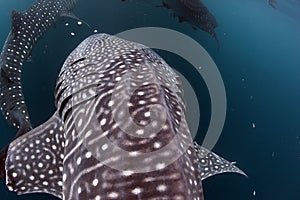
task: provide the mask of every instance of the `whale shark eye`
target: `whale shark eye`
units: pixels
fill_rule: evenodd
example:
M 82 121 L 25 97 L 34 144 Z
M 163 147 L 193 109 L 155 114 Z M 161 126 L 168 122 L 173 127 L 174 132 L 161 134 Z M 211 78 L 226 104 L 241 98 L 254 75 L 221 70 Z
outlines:
M 80 62 L 86 59 L 84 56 L 83 58 L 81 58 L 73 62 L 70 66 L 72 66 L 79 62 Z

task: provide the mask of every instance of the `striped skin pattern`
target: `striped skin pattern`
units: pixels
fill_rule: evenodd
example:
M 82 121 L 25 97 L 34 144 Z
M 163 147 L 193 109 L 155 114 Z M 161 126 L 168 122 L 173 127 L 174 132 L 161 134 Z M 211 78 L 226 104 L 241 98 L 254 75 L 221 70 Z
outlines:
M 10 146 L 6 163 L 7 184 L 10 189 L 20 194 L 36 192 L 46 192 L 65 200 L 136 199 L 177 199 L 204 200 L 201 180 L 219 173 L 230 172 L 243 173 L 231 163 L 198 145 L 193 143 L 186 122 L 184 113 L 185 107 L 183 101 L 178 77 L 162 58 L 149 49 L 141 45 L 105 34 L 98 34 L 91 36 L 82 42 L 67 58 L 58 77 L 55 92 L 57 111 L 48 121 L 24 135 L 15 140 Z M 175 141 L 173 145 L 169 146 L 170 141 Z M 183 148 L 186 144 L 191 146 Z M 32 161 L 30 156 L 34 155 Z
M 204 31 L 208 33 L 216 40 L 219 49 L 219 42 L 216 34 L 214 29 L 218 26 L 217 20 L 215 18 L 206 7 L 200 0 L 163 0 L 163 6 L 174 11 L 174 15 L 178 16 L 179 20 L 179 22 L 183 22 L 185 21 L 191 24 L 195 27 L 199 28 Z

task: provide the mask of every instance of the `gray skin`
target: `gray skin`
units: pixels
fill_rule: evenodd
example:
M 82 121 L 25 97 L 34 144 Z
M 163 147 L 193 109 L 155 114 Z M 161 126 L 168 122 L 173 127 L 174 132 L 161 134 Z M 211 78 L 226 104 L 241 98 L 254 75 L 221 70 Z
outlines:
M 41 192 L 48 193 L 65 200 L 123 199 L 125 200 L 168 199 L 204 199 L 203 195 L 202 180 L 214 175 L 226 172 L 245 174 L 231 163 L 193 142 L 191 137 L 184 113 L 185 109 L 181 87 L 178 76 L 166 62 L 151 50 L 139 44 L 121 39 L 107 34 L 95 34 L 84 40 L 67 58 L 58 77 L 55 92 L 57 110 L 48 121 L 13 141 L 10 145 L 6 162 L 6 183 L 9 189 L 20 194 Z M 162 151 L 174 138 L 178 139 L 170 151 Z M 181 154 L 172 162 L 167 162 L 177 153 Z M 128 155 L 113 148 L 117 146 L 126 151 Z M 141 137 L 148 129 L 151 133 L 148 137 Z M 180 144 L 189 144 L 188 149 L 182 149 Z M 163 127 L 153 132 L 160 122 Z M 121 170 L 117 167 L 123 167 L 128 170 Z
M 26 62 L 39 38 L 42 37 L 49 28 L 54 25 L 57 20 L 60 16 L 72 16 L 71 12 L 74 8 L 76 0 L 40 0 L 31 5 L 31 7 L 24 12 L 12 11 L 12 27 L 4 45 L 0 57 L 0 108 L 7 122 L 17 128 L 18 130 L 16 138 L 32 129 L 22 90 L 21 76 L 23 64 Z M 5 146 L 0 153 L 0 179 L 3 179 L 5 173 L 4 168 L 5 159 L 8 146 Z

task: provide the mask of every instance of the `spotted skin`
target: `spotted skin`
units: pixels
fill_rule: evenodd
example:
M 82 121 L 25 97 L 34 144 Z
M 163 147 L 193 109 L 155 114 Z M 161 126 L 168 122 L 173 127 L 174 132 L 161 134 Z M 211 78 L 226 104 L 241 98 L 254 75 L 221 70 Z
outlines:
M 135 173 L 119 171 L 110 167 L 114 165 L 126 166 L 133 162 L 136 154 L 132 154 L 132 158 L 124 158 L 113 152 L 106 153 L 108 144 L 102 142 L 100 132 L 95 127 L 103 128 L 102 135 L 109 139 L 114 144 L 129 152 L 147 153 L 165 146 L 174 136 L 179 127 L 176 121 L 181 120 L 180 111 L 180 100 L 174 91 L 180 92 L 176 85 L 172 91 L 164 86 L 172 87 L 171 83 L 176 81 L 176 75 L 166 64 L 166 63 L 150 50 L 139 50 L 137 44 L 111 36 L 102 34 L 93 36 L 86 41 L 67 59 L 58 80 L 57 97 L 57 104 L 66 130 L 66 151 L 64 171 L 64 188 L 65 199 L 146 199 L 169 198 L 188 199 L 193 197 L 202 199 L 203 194 L 199 172 L 195 167 L 193 172 L 190 167 L 197 165 L 197 157 L 190 149 L 191 155 L 184 155 L 168 166 L 164 162 L 166 155 L 157 155 L 152 158 L 152 164 L 157 170 L 144 173 Z M 133 121 L 142 126 L 148 124 L 150 119 L 149 108 L 153 105 L 159 104 L 167 108 L 169 116 L 162 130 L 153 134 L 151 138 L 138 138 L 130 136 L 119 127 L 113 116 L 113 110 L 109 107 L 114 107 L 120 116 L 125 113 L 119 105 L 130 95 L 130 101 L 129 112 Z M 95 145 L 95 153 L 101 155 L 99 160 L 89 156 L 89 151 L 78 136 L 81 132 L 90 133 L 86 140 L 92 144 L 102 144 L 102 146 Z M 112 90 L 126 77 L 126 81 L 118 95 L 120 102 L 112 100 Z M 90 117 L 92 113 L 96 113 L 97 120 L 96 124 Z M 134 84 L 143 85 L 133 92 Z M 88 51 L 85 55 L 79 55 L 84 48 Z M 81 123 L 81 118 L 89 118 L 85 123 Z M 141 160 L 144 164 L 147 168 L 147 160 Z M 87 107 L 81 108 L 83 103 L 87 103 Z M 103 165 L 108 162 L 110 166 Z M 78 49 L 82 50 L 77 54 Z M 127 78 L 124 74 L 129 74 Z
M 31 52 L 37 41 L 57 20 L 60 16 L 69 15 L 71 11 L 74 7 L 76 2 L 75 0 L 40 0 L 35 3 L 27 10 L 23 12 L 12 11 L 12 21 L 11 30 L 3 47 L 0 57 L 0 108 L 7 122 L 18 129 L 17 137 L 31 130 L 31 123 L 29 117 L 22 90 L 21 75 L 23 65 L 27 60 L 31 53 Z M 0 152 L 0 178 L 4 178 L 4 164 L 8 145 Z
M 198 163 L 199 169 L 201 173 L 201 179 L 203 180 L 215 175 L 228 172 L 236 173 L 241 174 L 245 176 L 247 176 L 244 172 L 235 166 L 232 162 L 228 162 L 228 161 L 212 152 L 205 148 L 199 145 L 195 142 L 194 143 L 194 147 L 197 154 L 198 159 Z
M 68 0 L 39 0 L 30 7 L 27 11 L 23 12 L 12 11 L 12 28 L 4 45 L 0 58 L 1 69 L 0 84 L 0 106 L 5 118 L 9 123 L 18 128 L 23 124 L 27 127 L 31 127 L 22 91 L 21 78 L 21 73 L 22 67 L 28 58 L 36 42 L 57 20 L 62 14 L 70 12 L 75 7 L 75 0 L 66 1 Z
M 16 140 L 10 147 L 6 165 L 7 173 L 7 185 L 15 191 L 21 194 L 42 191 L 55 195 L 65 200 L 134 199 L 146 200 L 151 199 L 204 199 L 201 178 L 203 167 L 200 162 L 203 158 L 208 162 L 218 163 L 217 159 L 222 159 L 221 165 L 229 163 L 214 154 L 206 154 L 215 156 L 203 157 L 202 152 L 198 150 L 199 146 L 194 146 L 185 118 L 184 112 L 185 108 L 181 94 L 180 83 L 177 76 L 167 63 L 151 50 L 141 45 L 106 34 L 97 34 L 91 36 L 82 42 L 67 58 L 58 77 L 55 92 L 57 111 L 49 121 Z M 29 147 L 36 149 L 51 149 L 52 155 L 56 156 L 56 164 L 42 156 L 38 161 L 47 166 L 47 170 L 56 170 L 57 174 L 54 179 L 51 174 L 43 177 L 43 182 L 34 182 L 27 176 L 31 171 L 36 172 L 33 176 L 46 173 L 38 168 L 39 164 L 32 165 L 29 171 L 23 168 L 28 164 L 28 160 L 22 160 L 20 165 L 16 157 L 27 153 L 19 149 Z M 147 137 L 140 137 L 146 133 L 147 127 L 155 128 L 158 124 L 153 122 L 158 119 L 165 119 L 160 130 L 154 131 Z M 172 146 L 170 150 L 150 155 L 150 152 L 157 152 L 165 147 L 175 138 L 178 146 Z M 126 157 L 116 151 L 110 146 L 118 146 L 130 154 Z M 131 123 L 143 128 L 129 133 L 127 127 Z M 181 153 L 179 158 L 170 163 L 166 162 L 177 153 Z M 231 164 L 227 171 L 241 173 Z M 142 166 L 145 171 L 141 172 L 134 171 L 136 165 Z M 125 117 L 126 112 L 122 106 L 124 101 L 130 117 Z M 212 175 L 219 171 L 215 168 L 208 168 Z M 185 143 L 190 145 L 186 150 L 180 146 Z M 158 116 L 152 109 L 156 105 L 158 109 Z M 122 124 L 119 119 L 124 120 L 126 126 L 121 128 Z M 41 142 L 35 147 L 34 139 Z M 40 154 L 29 149 L 36 157 Z M 124 170 L 118 170 L 117 167 L 123 167 Z M 47 143 L 47 138 L 54 142 Z M 204 178 L 209 177 L 205 171 Z M 51 140 L 52 135 L 57 140 Z M 143 153 L 149 156 L 143 158 Z
M 56 112 L 48 121 L 32 130 L 11 143 L 11 147 L 8 152 L 8 158 L 6 161 L 6 182 L 7 186 L 11 191 L 15 191 L 19 194 L 33 193 L 42 192 L 51 194 L 59 198 L 62 198 L 62 176 L 64 152 L 64 133 L 63 126 L 59 117 Z

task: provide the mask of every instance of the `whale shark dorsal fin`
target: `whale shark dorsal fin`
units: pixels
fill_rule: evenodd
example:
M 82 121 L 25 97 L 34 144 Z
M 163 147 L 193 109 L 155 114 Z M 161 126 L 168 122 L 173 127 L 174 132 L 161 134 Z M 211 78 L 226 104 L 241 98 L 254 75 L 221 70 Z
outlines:
M 235 164 L 234 162 L 230 162 L 221 157 L 205 148 L 194 142 L 194 147 L 198 157 L 199 161 L 199 168 L 201 175 L 201 180 L 203 180 L 215 175 L 229 172 L 233 173 L 237 173 L 243 175 L 247 177 L 247 176 L 244 172 L 234 165 Z
M 22 13 L 15 10 L 12 10 L 11 14 L 12 22 L 12 32 L 13 32 L 20 28 L 21 26 L 23 15 Z
M 25 134 L 15 140 L 10 144 L 6 160 L 6 183 L 9 189 L 21 194 L 43 192 L 51 194 L 62 199 L 62 173 L 63 167 L 64 145 L 64 133 L 60 118 L 58 116 L 56 112 L 48 121 Z

